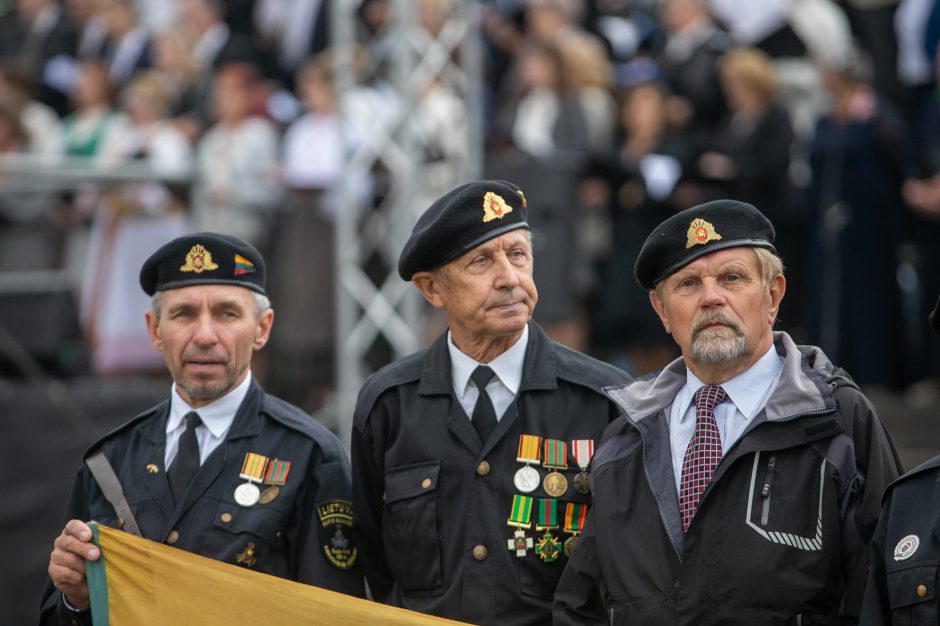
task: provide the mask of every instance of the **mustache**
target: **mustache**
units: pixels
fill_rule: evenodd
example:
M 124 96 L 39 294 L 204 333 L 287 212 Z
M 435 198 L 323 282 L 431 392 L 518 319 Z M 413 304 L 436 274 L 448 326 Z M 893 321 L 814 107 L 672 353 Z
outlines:
M 720 311 L 713 311 L 704 313 L 693 321 L 692 330 L 692 336 L 695 337 L 710 324 L 719 323 L 728 327 L 737 334 L 741 334 L 740 326 L 737 320 L 726 314 Z
M 219 354 L 212 350 L 206 350 L 194 349 L 184 353 L 182 359 L 184 362 L 199 361 L 225 361 L 223 355 Z

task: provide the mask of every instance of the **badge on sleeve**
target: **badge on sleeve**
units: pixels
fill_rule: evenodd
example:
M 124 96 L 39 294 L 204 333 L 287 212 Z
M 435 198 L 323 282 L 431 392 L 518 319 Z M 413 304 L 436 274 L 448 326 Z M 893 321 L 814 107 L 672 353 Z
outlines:
M 353 522 L 353 511 L 351 502 L 341 500 L 332 500 L 316 507 L 320 523 L 320 537 L 325 557 L 334 568 L 345 571 L 351 569 L 355 564 L 358 554 L 358 550 L 352 543 L 351 539 L 347 535 Z
M 895 547 L 893 557 L 895 561 L 901 561 L 906 560 L 913 556 L 918 549 L 919 548 L 920 540 L 917 535 L 911 534 L 902 538 Z

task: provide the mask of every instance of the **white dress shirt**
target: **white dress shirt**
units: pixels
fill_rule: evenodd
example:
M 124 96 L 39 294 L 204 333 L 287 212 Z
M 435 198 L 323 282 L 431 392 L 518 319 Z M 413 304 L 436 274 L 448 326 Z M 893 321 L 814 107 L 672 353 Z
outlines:
M 175 382 L 171 390 L 170 410 L 166 426 L 165 469 L 170 467 L 178 452 L 179 440 L 186 427 L 184 416 L 194 409 L 202 419 L 202 424 L 196 427 L 196 436 L 200 452 L 200 464 L 203 464 L 208 457 L 224 440 L 234 420 L 237 411 L 248 392 L 253 377 L 249 369 L 244 381 L 220 398 L 198 409 L 191 408 L 179 395 Z
M 479 363 L 461 351 L 454 344 L 450 332 L 448 332 L 448 348 L 451 360 L 453 384 L 456 396 L 467 416 L 471 417 L 480 392 L 470 379 L 473 372 L 479 365 L 486 365 L 496 374 L 486 386 L 486 390 L 491 399 L 498 421 L 517 395 L 521 382 L 525 354 L 528 338 L 528 326 L 526 326 L 520 339 L 507 350 L 487 364 Z
M 755 417 L 765 405 L 777 385 L 785 362 L 772 345 L 767 352 L 753 365 L 743 373 L 721 384 L 726 393 L 726 400 L 716 406 L 713 412 L 720 435 L 723 456 L 745 431 Z M 670 409 L 669 425 L 672 460 L 677 489 L 679 489 L 683 460 L 695 429 L 695 407 L 692 396 L 704 384 L 687 368 L 687 382 L 678 392 Z

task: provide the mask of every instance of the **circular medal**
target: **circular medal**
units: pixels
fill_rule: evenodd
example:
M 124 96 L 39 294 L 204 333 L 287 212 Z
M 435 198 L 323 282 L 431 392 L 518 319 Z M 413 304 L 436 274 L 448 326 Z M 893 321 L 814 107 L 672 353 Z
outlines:
M 561 497 L 568 490 L 568 482 L 564 475 L 558 472 L 554 471 L 546 476 L 543 482 L 543 487 L 546 493 L 553 497 Z
M 565 540 L 564 545 L 564 553 L 566 557 L 570 558 L 577 544 L 578 540 L 577 536 L 574 535 Z
M 259 504 L 267 504 L 271 502 L 278 496 L 279 492 L 279 486 L 273 485 L 268 487 L 262 491 L 258 500 Z
M 244 507 L 250 507 L 254 505 L 259 501 L 260 493 L 259 489 L 255 484 L 248 482 L 238 486 L 234 493 L 234 498 L 237 504 Z
M 573 481 L 575 487 L 580 493 L 585 494 L 590 493 L 590 481 L 588 472 L 583 470 L 576 475 Z
M 517 489 L 524 493 L 529 493 L 538 488 L 540 481 L 540 477 L 538 471 L 530 466 L 527 465 L 517 470 L 514 476 L 514 484 Z

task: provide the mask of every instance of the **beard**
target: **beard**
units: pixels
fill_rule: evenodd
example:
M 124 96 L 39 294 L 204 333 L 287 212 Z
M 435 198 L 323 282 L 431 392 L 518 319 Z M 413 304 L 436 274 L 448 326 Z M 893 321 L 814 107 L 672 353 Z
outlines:
M 733 361 L 740 358 L 746 354 L 749 348 L 747 338 L 736 320 L 721 312 L 705 313 L 697 319 L 693 321 L 691 347 L 692 358 L 695 362 L 705 365 L 719 364 Z M 709 325 L 717 322 L 725 326 L 717 328 L 705 328 Z

